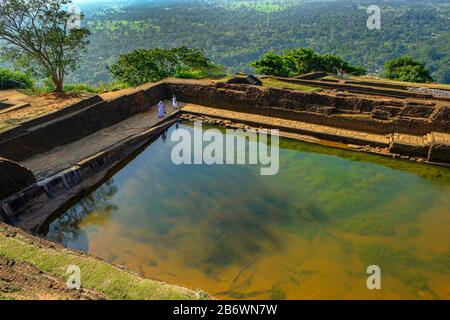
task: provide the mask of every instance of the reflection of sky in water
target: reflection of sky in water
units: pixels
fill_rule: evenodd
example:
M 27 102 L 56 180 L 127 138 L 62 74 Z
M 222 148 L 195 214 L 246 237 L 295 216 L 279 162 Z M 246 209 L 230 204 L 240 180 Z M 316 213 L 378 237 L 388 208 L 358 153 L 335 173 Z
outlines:
M 396 245 L 396 250 L 411 249 L 411 240 L 418 237 L 424 212 L 432 210 L 434 205 L 439 207 L 439 214 L 450 213 L 449 170 L 407 164 L 387 159 L 317 146 L 281 139 L 280 173 L 273 177 L 260 176 L 258 166 L 176 166 L 171 163 L 170 155 L 172 143 L 167 139 L 160 138 L 113 177 L 90 195 L 82 199 L 62 216 L 51 223 L 47 237 L 73 248 L 95 253 L 107 258 L 113 256 L 120 263 L 136 262 L 139 266 L 151 262 L 152 267 L 163 269 L 165 261 L 178 278 L 169 280 L 189 285 L 189 280 L 182 277 L 191 270 L 197 270 L 216 282 L 229 281 L 231 291 L 252 291 L 254 295 L 272 290 L 272 296 L 279 294 L 284 282 L 272 280 L 266 274 L 265 289 L 253 283 L 263 272 L 264 261 L 272 258 L 287 266 L 276 274 L 281 279 L 295 279 L 292 270 L 299 267 L 288 265 L 303 255 L 316 256 L 311 248 L 322 242 L 330 246 L 339 245 L 339 252 L 332 252 L 336 257 L 325 257 L 325 251 L 319 259 L 332 259 L 345 254 L 348 259 L 359 252 L 360 260 L 372 255 L 373 239 L 379 239 L 381 244 L 386 238 L 389 245 Z M 252 274 L 244 283 L 249 286 L 236 289 L 236 279 L 250 270 Z M 293 249 L 286 240 L 293 237 L 299 243 Z M 370 237 L 369 247 L 358 248 Z M 238 293 L 227 292 L 224 296 L 239 297 Z M 150 269 L 144 269 L 143 273 L 148 276 L 154 275 Z M 237 275 L 229 276 L 228 271 L 238 269 Z M 444 235 L 442 241 L 450 242 L 449 236 Z M 348 266 L 347 275 L 356 273 Z M 353 237 L 366 237 L 354 242 Z M 382 246 L 381 254 L 389 250 Z M 219 292 L 228 290 L 209 288 Z M 399 235 L 403 227 L 406 234 Z M 181 125 L 190 130 L 191 126 Z

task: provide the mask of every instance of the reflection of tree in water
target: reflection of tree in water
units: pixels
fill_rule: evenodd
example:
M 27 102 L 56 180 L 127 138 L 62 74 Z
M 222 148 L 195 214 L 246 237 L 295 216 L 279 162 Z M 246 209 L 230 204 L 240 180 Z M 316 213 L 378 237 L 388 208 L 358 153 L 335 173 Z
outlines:
M 110 179 L 101 186 L 95 191 L 81 200 L 60 217 L 50 224 L 47 236 L 48 239 L 79 250 L 88 251 L 88 241 L 84 229 L 79 229 L 80 223 L 87 225 L 98 225 L 107 223 L 113 212 L 117 210 L 116 206 L 110 202 L 112 198 L 118 190 L 114 183 L 113 179 Z

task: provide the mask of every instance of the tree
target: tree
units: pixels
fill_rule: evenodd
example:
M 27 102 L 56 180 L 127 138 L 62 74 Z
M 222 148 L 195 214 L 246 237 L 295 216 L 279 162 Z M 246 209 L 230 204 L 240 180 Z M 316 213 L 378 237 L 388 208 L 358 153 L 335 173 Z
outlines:
M 329 54 L 319 55 L 313 49 L 307 48 L 296 48 L 298 49 L 288 50 L 281 55 L 271 52 L 267 53 L 260 59 L 255 61 L 251 64 L 257 72 L 262 74 L 287 77 L 288 76 L 293 76 L 316 71 L 322 71 L 332 73 L 338 73 L 342 68 L 347 72 L 354 75 L 362 75 L 366 73 L 365 69 L 361 67 L 351 65 L 340 57 Z
M 286 53 L 284 55 L 288 66 L 292 75 L 297 75 L 307 73 L 321 69 L 320 63 L 321 65 L 320 57 L 313 49 L 307 48 L 299 48 L 284 52 Z M 325 71 L 324 69 L 319 71 Z
M 2 58 L 12 60 L 16 66 L 26 68 L 50 78 L 54 84 L 56 92 L 62 92 L 65 76 L 68 70 L 75 70 L 81 52 L 88 44 L 87 36 L 91 33 L 85 28 L 78 27 L 72 28 L 71 25 L 74 17 L 82 19 L 84 15 L 68 11 L 73 0 L 1 0 L 0 5 L 0 49 Z
M 273 52 L 268 52 L 260 59 L 252 62 L 252 67 L 254 67 L 257 72 L 261 74 L 272 75 L 276 76 L 285 77 L 289 76 L 290 71 L 287 65 L 284 57 L 277 54 Z
M 144 49 L 138 49 L 126 54 L 120 55 L 116 62 L 108 68 L 114 77 L 120 81 L 135 86 L 148 82 L 155 82 L 171 76 L 175 76 L 180 73 L 187 73 L 197 71 L 203 71 L 214 70 L 218 67 L 212 63 L 204 54 L 200 49 L 190 49 L 186 47 L 179 47 L 181 48 L 163 49 L 157 48 L 148 50 Z
M 425 65 L 418 61 L 413 60 L 410 56 L 404 56 L 399 58 L 388 61 L 385 65 L 386 77 L 389 79 L 410 82 L 429 82 L 433 81 L 429 71 L 425 67 Z

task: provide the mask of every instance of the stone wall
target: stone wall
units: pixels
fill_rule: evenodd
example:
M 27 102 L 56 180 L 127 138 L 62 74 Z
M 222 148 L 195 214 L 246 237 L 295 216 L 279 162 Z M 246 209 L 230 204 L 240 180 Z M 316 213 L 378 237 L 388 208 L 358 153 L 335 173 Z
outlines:
M 37 154 L 45 152 L 53 148 L 76 141 L 97 131 L 122 121 L 132 116 L 147 110 L 150 106 L 155 104 L 161 97 L 165 96 L 164 85 L 158 84 L 146 90 L 123 96 L 111 101 L 103 101 L 88 107 L 79 112 L 73 113 L 51 121 L 44 125 L 39 126 L 4 141 L 0 142 L 0 156 L 16 161 L 22 161 Z
M 380 134 L 388 134 L 396 132 L 414 135 L 424 135 L 432 131 L 450 132 L 449 107 L 436 106 L 433 102 L 414 103 L 407 100 L 391 99 L 373 99 L 350 96 L 335 96 L 323 94 L 302 92 L 242 85 L 230 85 L 220 84 L 216 86 L 175 82 L 167 82 L 167 91 L 171 94 L 175 94 L 181 101 L 213 107 L 277 117 L 348 129 Z
M 28 128 L 24 132 L 9 133 L 9 138 L 0 142 L 0 156 L 16 161 L 22 161 L 40 153 L 46 152 L 53 148 L 73 142 L 146 110 L 160 100 L 169 99 L 173 93 L 180 101 L 212 107 L 301 121 L 341 128 L 385 135 L 399 133 L 422 136 L 434 131 L 450 133 L 450 106 L 437 105 L 434 101 L 425 101 L 415 102 L 402 99 L 389 99 L 369 98 L 345 95 L 335 95 L 295 91 L 244 85 L 212 84 L 202 81 L 179 80 L 175 79 L 143 87 L 135 92 L 110 101 L 104 101 L 58 117 L 51 115 L 35 120 L 39 125 Z
M 26 121 L 15 127 L 11 129 L 0 133 L 0 142 L 5 141 L 12 138 L 25 133 L 34 127 L 44 124 L 62 117 L 67 116 L 72 113 L 77 112 L 94 105 L 99 103 L 103 101 L 101 97 L 97 95 L 88 98 L 83 100 L 52 113 L 33 119 Z
M 2 199 L 12 195 L 22 190 L 36 182 L 35 178 L 32 172 L 19 164 L 9 160 L 0 157 L 0 175 L 1 179 L 0 188 L 0 199 Z
M 56 175 L 37 183 L 28 182 L 21 185 L 14 195 L 6 199 L 0 198 L 0 221 L 16 226 L 29 231 L 35 231 L 54 213 L 70 200 L 102 181 L 107 177 L 113 175 L 136 156 L 140 153 L 139 149 L 144 147 L 178 120 L 172 115 L 164 122 L 143 133 L 130 137 L 94 156 L 81 161 L 72 167 Z M 20 172 L 16 170 L 11 172 L 12 176 Z

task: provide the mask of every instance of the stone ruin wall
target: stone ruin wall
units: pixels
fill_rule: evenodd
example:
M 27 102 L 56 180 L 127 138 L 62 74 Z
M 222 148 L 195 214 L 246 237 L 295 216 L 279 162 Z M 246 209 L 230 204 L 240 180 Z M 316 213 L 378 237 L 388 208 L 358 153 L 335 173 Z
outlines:
M 304 121 L 324 125 L 379 134 L 402 133 L 413 135 L 425 135 L 433 131 L 450 133 L 450 106 L 438 106 L 434 103 L 425 101 L 420 103 L 397 99 L 385 99 L 381 100 L 349 96 L 334 96 L 316 93 L 307 93 L 278 89 L 239 85 L 223 85 L 213 86 L 173 83 L 168 82 L 167 89 L 170 93 L 176 95 L 180 101 L 237 111 L 260 114 L 293 120 Z
M 310 93 L 242 85 L 228 85 L 222 84 L 210 85 L 194 81 L 167 80 L 156 84 L 143 86 L 141 90 L 110 101 L 101 101 L 66 115 L 63 110 L 61 117 L 42 124 L 35 120 L 36 127 L 16 128 L 15 133 L 7 132 L 0 134 L 0 156 L 18 162 L 56 147 L 73 142 L 144 111 L 161 100 L 168 99 L 175 93 L 179 101 L 212 107 L 271 116 L 360 131 L 381 134 L 403 133 L 422 136 L 432 131 L 450 133 L 450 106 L 435 106 L 433 102 L 425 102 L 418 104 L 398 99 L 384 99 L 380 100 L 351 96 L 337 96 L 315 93 Z

